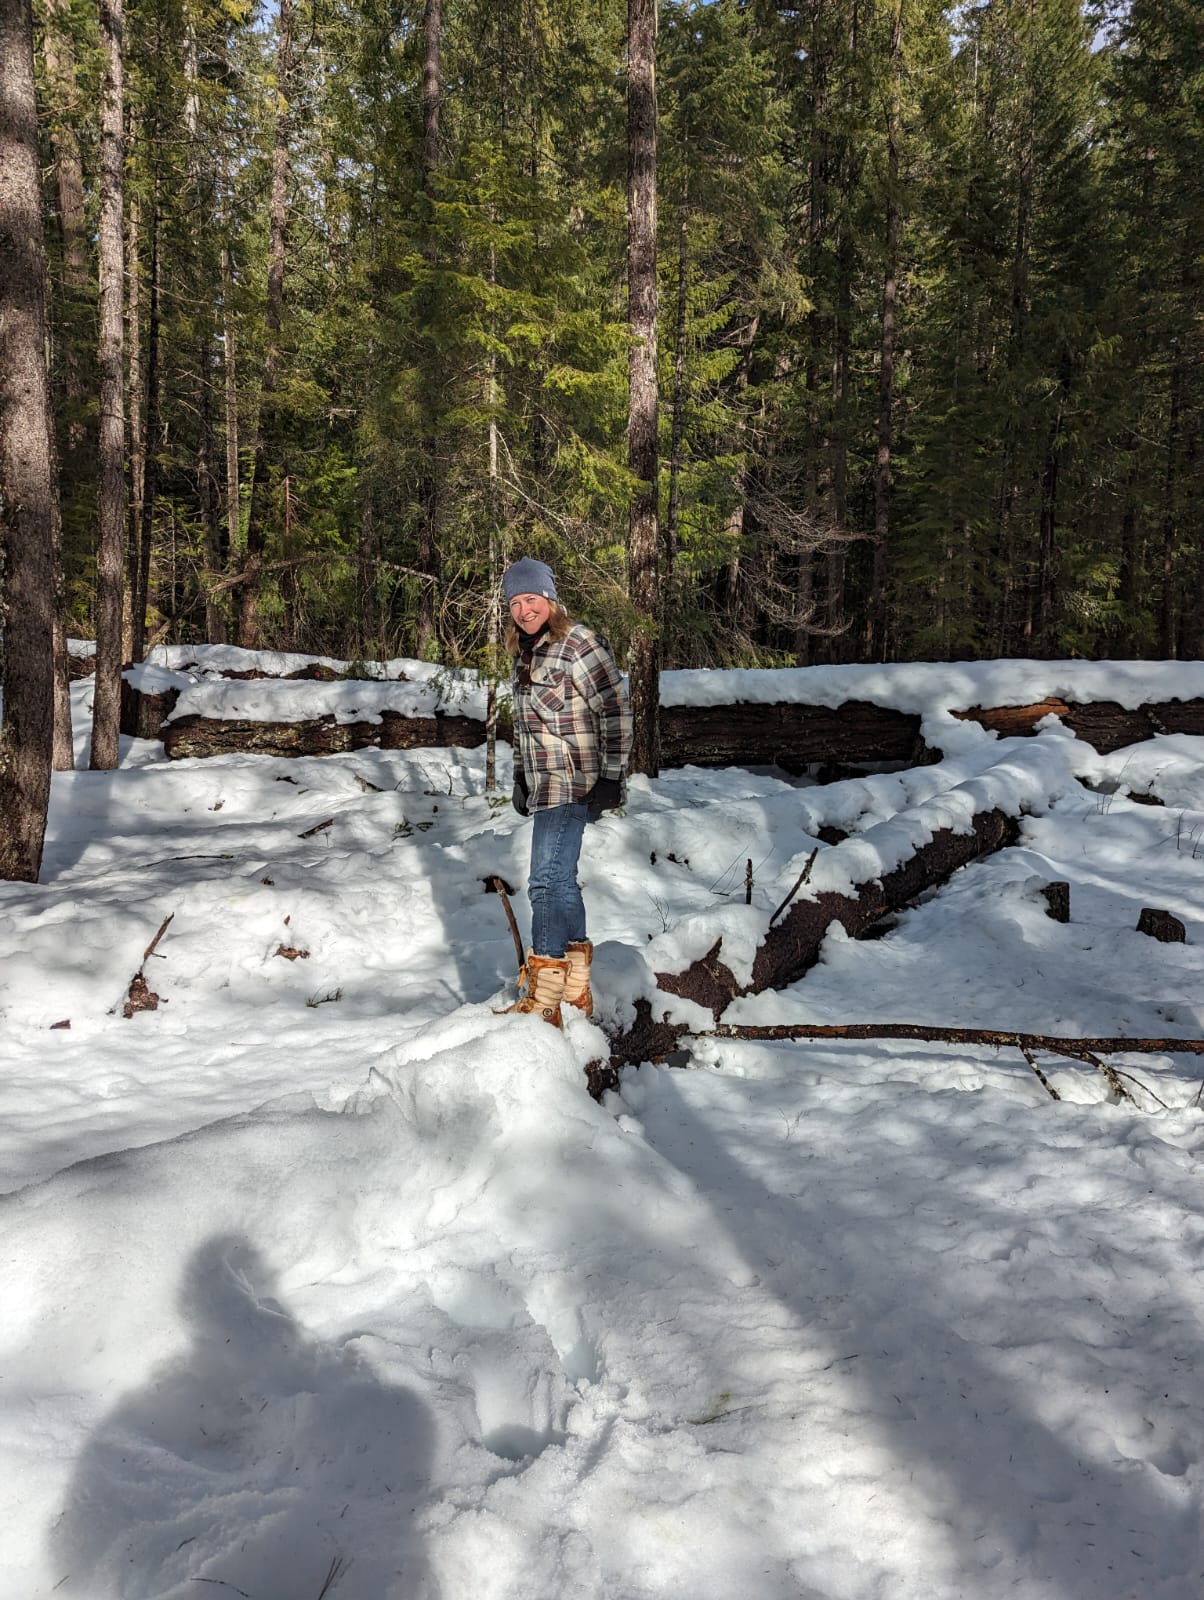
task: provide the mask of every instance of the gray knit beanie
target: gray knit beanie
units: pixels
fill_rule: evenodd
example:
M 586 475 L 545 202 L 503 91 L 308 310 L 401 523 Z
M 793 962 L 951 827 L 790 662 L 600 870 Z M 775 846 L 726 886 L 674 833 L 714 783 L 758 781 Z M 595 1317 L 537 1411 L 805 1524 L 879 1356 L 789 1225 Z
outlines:
M 535 558 L 523 557 L 510 565 L 503 574 L 502 585 L 507 604 L 511 603 L 516 596 L 526 594 L 537 594 L 555 602 L 557 597 L 554 575 L 547 565 Z

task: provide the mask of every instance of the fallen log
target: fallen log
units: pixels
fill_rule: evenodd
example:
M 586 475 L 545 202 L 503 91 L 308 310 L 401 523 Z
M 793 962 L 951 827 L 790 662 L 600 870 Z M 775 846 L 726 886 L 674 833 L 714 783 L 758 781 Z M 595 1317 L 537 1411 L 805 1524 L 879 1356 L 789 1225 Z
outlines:
M 1076 703 L 1051 697 L 1030 705 L 992 708 L 976 707 L 951 713 L 960 720 L 973 720 L 1005 737 L 1035 735 L 1038 721 L 1049 714 L 1057 715 L 1068 728 L 1103 755 L 1151 738 L 1156 734 L 1179 733 L 1204 735 L 1204 700 L 1198 699 L 1147 703 L 1131 709 L 1112 701 Z
M 290 723 L 272 723 L 244 720 L 207 718 L 196 715 L 187 715 L 168 722 L 162 730 L 166 756 L 171 759 L 206 757 L 238 752 L 291 757 L 324 755 L 352 751 L 377 745 L 381 736 L 381 724 L 364 721 L 339 723 L 332 714 L 317 719 Z
M 813 764 L 904 762 L 913 766 L 938 761 L 939 753 L 928 748 L 920 734 L 920 716 L 860 701 L 847 701 L 837 707 L 791 703 L 742 703 L 724 706 L 663 706 L 660 718 L 661 755 L 664 765 L 724 766 L 738 764 L 775 764 L 796 773 Z
M 752 964 L 751 982 L 742 986 L 722 959 L 721 940 L 682 972 L 655 974 L 660 991 L 704 1006 L 716 1021 L 733 998 L 787 985 L 803 975 L 818 959 L 824 938 L 834 921 L 855 938 L 885 914 L 902 909 L 921 893 L 944 882 L 958 868 L 1013 843 L 1018 836 L 1019 822 L 998 809 L 976 814 L 967 833 L 942 828 L 894 870 L 844 895 L 825 890 L 812 899 L 795 901 L 780 921 L 766 931 Z M 657 1019 L 647 998 L 637 1001 L 633 1026 L 612 1037 L 609 1062 L 593 1064 L 587 1072 L 592 1094 L 615 1086 L 622 1067 L 672 1054 L 691 1030 L 686 1024 Z
M 663 706 L 661 712 L 662 764 L 713 766 L 775 764 L 794 774 L 816 768 L 841 777 L 857 771 L 857 765 L 928 764 L 941 757 L 922 740 L 919 715 L 850 699 L 836 708 L 792 703 L 741 703 L 724 706 Z M 168 757 L 220 755 L 235 750 L 292 756 L 377 746 L 387 749 L 475 748 L 486 740 L 484 721 L 467 715 L 408 716 L 386 708 L 371 737 L 331 736 L 323 731 L 329 719 L 266 724 L 192 716 L 167 723 L 178 697 L 174 690 L 151 696 L 123 682 L 121 731 L 141 737 L 163 738 Z M 1204 734 L 1204 699 L 1158 702 L 1127 710 L 1115 702 L 1073 703 L 1052 697 L 1026 706 L 976 707 L 951 713 L 1005 736 L 1032 736 L 1040 719 L 1053 713 L 1085 741 L 1104 754 L 1161 733 Z M 338 675 L 315 664 L 289 674 L 287 678 L 325 681 Z M 241 680 L 274 676 L 253 670 L 223 673 L 223 677 Z
M 135 687 L 123 676 L 120 689 L 120 732 L 126 736 L 157 740 L 163 738 L 163 727 L 178 701 L 179 693 L 178 689 L 167 689 L 157 694 L 147 693 Z

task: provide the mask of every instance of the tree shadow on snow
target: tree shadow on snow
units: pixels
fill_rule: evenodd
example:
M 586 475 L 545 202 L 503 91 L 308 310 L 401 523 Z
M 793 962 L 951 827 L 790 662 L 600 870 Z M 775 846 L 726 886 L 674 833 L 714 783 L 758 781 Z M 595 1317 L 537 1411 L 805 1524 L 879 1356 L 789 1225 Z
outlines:
M 423 1600 L 432 1593 L 412 1517 L 428 1493 L 433 1432 L 426 1409 L 408 1389 L 383 1382 L 352 1355 L 310 1338 L 275 1296 L 273 1272 L 246 1237 L 215 1236 L 195 1251 L 184 1274 L 178 1304 L 193 1341 L 186 1351 L 156 1368 L 142 1387 L 122 1398 L 97 1429 L 78 1465 L 50 1543 L 61 1594 L 127 1600 L 225 1594 L 256 1600 L 313 1600 L 327 1594 L 346 1600 Z
M 882 1213 L 857 1209 L 866 1178 L 841 1148 L 807 1142 L 781 1193 L 741 1157 L 738 1137 L 727 1141 L 692 1107 L 679 1073 L 661 1069 L 656 1103 L 639 1112 L 651 1144 L 715 1202 L 716 1218 L 760 1282 L 815 1338 L 837 1349 L 849 1410 L 870 1449 L 886 1445 L 909 1492 L 919 1491 L 929 1514 L 929 1532 L 944 1543 L 951 1576 L 943 1583 L 933 1574 L 933 1593 L 1036 1592 L 1063 1600 L 1171 1600 L 1197 1591 L 1202 1558 L 1198 1503 L 1182 1476 L 1194 1450 L 1158 1468 L 1171 1474 L 1164 1486 L 1119 1448 L 1075 1449 L 1072 1421 L 1056 1431 L 1037 1414 L 1029 1396 L 1068 1377 L 1038 1363 L 1043 1328 L 1034 1327 L 1031 1387 L 988 1365 L 990 1347 L 959 1331 L 960 1316 L 973 1308 L 973 1289 L 962 1298 L 952 1258 L 907 1249 L 914 1197 L 882 1193 Z M 986 1227 L 1001 1227 L 970 1187 L 956 1197 L 959 1214 Z M 1071 1236 L 1058 1242 L 1070 1304 L 1080 1298 L 1073 1281 L 1078 1253 Z M 1088 1344 L 1076 1379 L 1088 1388 L 1101 1372 Z M 805 1393 L 798 1411 L 799 1450 L 807 1452 Z M 776 1259 L 774 1243 L 788 1237 L 796 1242 L 787 1259 Z M 1109 1426 L 1109 1401 L 1102 1396 L 1097 1441 Z M 1036 1307 L 1044 1325 L 1052 1308 Z M 1179 1325 L 1195 1326 L 1186 1308 Z

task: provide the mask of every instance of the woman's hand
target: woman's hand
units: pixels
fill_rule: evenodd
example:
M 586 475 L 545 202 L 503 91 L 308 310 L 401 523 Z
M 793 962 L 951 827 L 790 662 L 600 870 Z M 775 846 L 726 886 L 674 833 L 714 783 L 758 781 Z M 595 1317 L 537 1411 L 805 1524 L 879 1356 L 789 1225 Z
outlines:
M 599 778 L 586 798 L 590 821 L 598 821 L 605 811 L 620 808 L 624 804 L 623 779 Z

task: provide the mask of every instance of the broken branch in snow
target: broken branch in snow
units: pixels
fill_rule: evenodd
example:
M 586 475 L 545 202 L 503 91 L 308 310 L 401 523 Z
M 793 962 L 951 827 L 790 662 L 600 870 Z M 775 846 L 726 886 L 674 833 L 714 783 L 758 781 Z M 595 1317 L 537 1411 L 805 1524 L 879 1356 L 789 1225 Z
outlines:
M 122 1010 L 123 1017 L 129 1019 L 138 1012 L 157 1009 L 160 1002 L 160 996 L 151 989 L 146 981 L 144 972 L 145 964 L 156 952 L 157 946 L 174 917 L 172 912 L 163 921 L 144 953 L 142 964 L 128 986 L 126 1001 Z
M 1020 1048 L 1033 1072 L 1044 1087 L 1052 1099 L 1057 1100 L 1061 1099 L 1059 1092 L 1053 1088 L 1044 1072 L 1037 1064 L 1034 1053 L 1025 1045 L 1021 1045 Z
M 508 921 L 514 944 L 518 969 L 520 974 L 525 964 L 525 955 L 520 933 L 510 900 L 506 884 L 500 877 L 494 875 L 486 880 L 487 888 L 498 895 L 502 902 Z
M 1142 1081 L 1099 1058 L 1115 1053 L 1204 1055 L 1204 1039 L 1100 1037 L 1079 1038 L 1010 1031 L 936 1027 L 905 1023 L 835 1024 L 798 1024 L 770 1025 L 722 1024 L 693 1036 L 765 1041 L 797 1039 L 904 1039 L 938 1043 L 983 1044 L 997 1048 L 1018 1047 L 1053 1098 L 1060 1098 L 1036 1065 L 1032 1053 L 1039 1051 L 1081 1061 L 1102 1072 L 1117 1097 L 1134 1103 L 1132 1093 L 1119 1081 L 1123 1075 L 1167 1109 L 1166 1105 Z
M 158 944 L 174 917 L 174 912 L 166 917 L 144 953 L 143 964 L 155 953 Z

